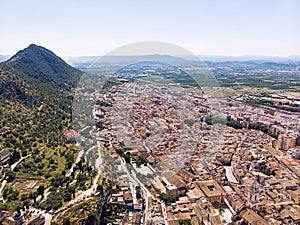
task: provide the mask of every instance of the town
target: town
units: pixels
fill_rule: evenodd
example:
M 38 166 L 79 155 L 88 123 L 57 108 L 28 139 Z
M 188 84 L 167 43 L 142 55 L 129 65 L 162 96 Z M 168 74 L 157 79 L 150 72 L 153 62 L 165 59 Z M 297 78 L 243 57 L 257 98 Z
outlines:
M 122 210 L 110 222 L 114 224 L 260 224 L 296 224 L 300 222 L 299 193 L 299 161 L 300 143 L 299 130 L 300 123 L 298 114 L 264 106 L 253 106 L 230 99 L 221 99 L 205 95 L 201 90 L 194 88 L 184 89 L 172 86 L 137 82 L 126 82 L 122 80 L 121 84 L 109 86 L 106 93 L 95 95 L 97 103 L 94 107 L 94 114 L 97 126 L 101 128 L 97 134 L 103 141 L 109 143 L 108 151 L 113 159 L 117 170 L 123 174 L 118 181 L 119 189 L 114 189 L 109 202 Z M 209 107 L 209 102 L 218 102 L 222 109 L 222 113 Z
M 189 65 L 185 60 L 183 66 L 179 67 L 164 63 L 142 62 L 123 67 L 123 63 L 117 66 L 123 69 L 115 70 L 116 64 L 110 68 L 114 72 L 109 76 L 99 76 L 101 70 L 83 75 L 74 95 L 72 109 L 72 123 L 63 129 L 63 141 L 58 134 L 57 139 L 48 139 L 46 144 L 41 138 L 38 144 L 33 144 L 33 150 L 27 152 L 26 147 L 16 151 L 9 145 L 0 153 L 2 182 L 0 189 L 1 213 L 0 220 L 2 224 L 44 224 L 48 225 L 65 224 L 172 224 L 231 224 L 300 224 L 299 211 L 299 164 L 300 142 L 299 97 L 293 92 L 283 93 L 275 90 L 259 88 L 252 89 L 247 86 L 225 87 L 220 86 L 210 68 L 201 68 L 199 76 L 194 76 L 200 65 Z M 9 126 L 3 126 L 0 131 L 1 137 L 13 141 L 12 134 L 18 137 L 18 133 Z M 37 116 L 42 112 L 47 116 L 47 111 L 43 112 L 45 105 L 37 107 Z M 55 148 L 49 141 L 60 142 Z M 16 144 L 23 143 L 20 136 Z

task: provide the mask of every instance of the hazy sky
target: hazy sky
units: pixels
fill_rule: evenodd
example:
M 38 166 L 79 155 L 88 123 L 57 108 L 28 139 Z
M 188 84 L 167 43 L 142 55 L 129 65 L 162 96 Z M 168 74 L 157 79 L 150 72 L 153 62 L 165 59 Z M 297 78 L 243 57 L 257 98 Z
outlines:
M 234 0 L 209 0 L 205 1 L 197 0 L 102 0 L 48 0 L 18 0 L 12 0 L 6 1 L 0 0 L 0 54 L 13 54 L 18 50 L 27 47 L 31 42 L 48 48 L 61 56 L 102 55 L 117 47 L 134 42 L 145 41 L 160 41 L 172 43 L 185 48 L 196 54 L 207 55 L 247 55 L 251 54 L 284 56 L 293 55 L 300 55 L 300 1 L 294 0 Z

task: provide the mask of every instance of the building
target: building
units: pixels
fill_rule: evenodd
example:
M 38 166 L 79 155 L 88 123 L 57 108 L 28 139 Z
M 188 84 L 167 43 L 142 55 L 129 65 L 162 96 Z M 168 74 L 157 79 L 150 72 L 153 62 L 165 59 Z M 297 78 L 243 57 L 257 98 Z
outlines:
M 65 132 L 64 135 L 66 140 L 70 142 L 77 142 L 81 140 L 81 135 L 74 130 L 69 130 Z
M 15 214 L 13 218 L 14 218 L 15 224 L 16 225 L 23 225 L 24 224 L 23 215 L 19 213 Z
M 248 200 L 252 209 L 257 210 L 258 210 L 259 198 L 260 191 L 259 189 L 259 185 L 257 181 L 258 180 L 254 180 L 250 187 L 249 191 Z
M 300 160 L 300 147 L 298 146 L 292 149 L 291 150 L 291 154 L 293 158 Z
M 178 171 L 178 175 L 187 183 L 193 182 L 192 181 L 193 179 L 194 181 L 196 176 L 190 172 L 182 169 L 183 170 Z
M 11 153 L 7 150 L 5 150 L 1 152 L 0 155 L 0 164 L 3 165 L 9 162 L 11 155 Z
M 265 220 L 252 210 L 248 209 L 243 210 L 240 214 L 240 215 L 244 222 L 244 224 L 249 225 L 258 225 L 256 224 L 263 225 L 268 225 L 269 223 Z
M 269 129 L 269 133 L 270 132 L 274 134 L 278 135 L 284 132 L 284 128 L 283 127 L 278 125 L 272 124 Z
M 281 134 L 278 136 L 278 140 L 277 145 L 280 150 L 282 150 L 286 151 L 290 149 L 290 148 L 294 148 L 296 145 L 296 137 L 294 135 L 285 133 L 286 134 Z
M 196 200 L 201 199 L 199 198 L 204 197 L 204 195 L 200 189 L 196 186 L 196 187 L 192 189 L 189 189 L 188 193 L 187 191 L 187 195 L 191 202 L 196 202 Z
M 300 135 L 298 135 L 296 139 L 296 145 L 299 146 L 300 146 Z
M 134 211 L 142 211 L 143 207 L 143 205 L 141 204 L 133 204 L 133 207 Z
M 162 184 L 165 185 L 165 189 L 167 194 L 175 197 L 178 197 L 178 192 L 177 187 L 170 182 L 166 177 L 161 177 L 162 181 Z
M 224 189 L 214 180 L 208 180 L 206 181 L 195 181 L 195 184 L 199 187 L 206 197 L 211 203 L 218 203 L 222 202 L 225 198 L 226 197 L 226 193 Z
M 0 224 L 3 225 L 22 225 L 26 224 L 24 222 L 23 215 L 19 213 L 13 215 L 13 213 L 8 211 L 1 211 L 0 209 Z
M 1 224 L 2 225 L 15 225 L 15 221 L 13 217 L 9 216 L 10 217 L 5 217 Z
M 141 215 L 138 213 L 134 212 L 132 218 L 132 225 L 139 225 L 141 220 Z
M 29 218 L 26 223 L 28 225 L 44 225 L 45 223 L 45 217 L 40 214 L 36 215 L 34 215 Z
M 185 193 L 187 189 L 187 185 L 186 184 L 181 178 L 181 177 L 176 174 L 168 178 L 168 180 L 171 184 L 177 188 L 178 195 L 175 197 L 177 197 Z
M 128 191 L 124 193 L 123 196 L 124 201 L 128 208 L 132 209 L 133 207 L 133 197 L 131 192 L 129 191 Z
M 0 210 L 0 224 L 4 224 L 3 223 L 6 219 L 8 217 L 12 217 L 13 215 L 11 212 L 7 211 Z
M 178 190 L 176 186 L 172 185 L 167 185 L 166 188 L 166 193 L 171 196 L 178 197 Z

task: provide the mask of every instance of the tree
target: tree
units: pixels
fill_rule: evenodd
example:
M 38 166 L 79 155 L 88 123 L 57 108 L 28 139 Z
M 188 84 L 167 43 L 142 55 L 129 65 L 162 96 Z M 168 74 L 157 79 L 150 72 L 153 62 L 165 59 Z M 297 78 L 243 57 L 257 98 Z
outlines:
M 16 162 L 21 158 L 20 152 L 16 150 L 15 149 L 12 153 L 12 155 L 10 161 L 10 165 L 11 165 Z
M 44 197 L 44 195 L 45 187 L 42 185 L 37 188 L 37 193 L 43 197 Z
M 178 220 L 179 224 L 180 225 L 191 225 L 191 220 L 186 220 L 180 219 Z
M 95 176 L 96 178 L 97 173 L 94 169 L 90 174 L 90 183 L 92 183 L 92 180 Z
M 15 172 L 11 171 L 9 171 L 6 173 L 6 177 L 8 178 L 6 178 L 8 183 L 10 183 L 10 182 L 14 181 L 16 173 L 15 175 Z
M 164 202 L 165 200 L 166 205 L 170 205 L 170 204 L 175 202 L 176 201 L 176 197 L 172 196 L 169 195 L 164 193 L 160 193 L 160 197 Z
M 83 171 L 83 167 L 84 169 L 82 160 L 80 160 L 77 165 L 78 165 L 78 167 L 82 174 Z
M 21 209 L 22 209 L 21 203 L 18 202 L 16 207 L 16 211 L 19 215 L 21 213 Z
M 67 191 L 71 193 L 73 198 L 75 197 L 75 193 L 76 189 L 75 186 L 69 186 L 67 189 Z
M 97 224 L 98 221 L 95 213 L 94 212 L 90 212 L 87 219 L 85 223 L 87 225 L 93 225 Z
M 71 222 L 69 217 L 65 218 L 64 217 L 63 224 L 64 225 L 71 225 Z
M 72 193 L 67 190 L 63 192 L 63 198 L 65 202 L 70 201 L 72 198 Z
M 261 132 L 267 133 L 268 132 L 268 128 L 267 128 L 264 126 L 258 123 L 250 123 L 249 125 L 249 129 L 253 129 L 263 131 Z
M 126 152 L 125 156 L 124 154 L 124 160 L 125 158 L 126 163 L 130 163 L 130 152 Z
M 137 160 L 136 163 L 137 166 L 141 166 L 143 164 L 147 164 L 148 162 L 144 155 L 139 155 Z
M 236 129 L 242 129 L 243 127 L 241 123 L 239 122 L 241 121 L 229 119 L 226 123 L 226 125 L 232 127 Z
M 136 192 L 136 197 L 137 199 L 141 199 L 142 197 L 142 192 L 139 188 Z
M 26 199 L 24 202 L 23 200 L 25 209 L 29 209 L 29 205 L 30 203 L 29 199 Z
M 97 191 L 100 192 L 100 195 L 103 195 L 103 186 L 100 184 L 98 184 L 97 187 Z
M 118 148 L 117 150 L 116 148 L 116 151 L 120 156 L 124 156 L 124 150 L 122 148 Z
M 13 190 L 11 196 L 12 201 L 13 200 L 17 200 L 19 195 L 19 191 L 17 190 Z
M 38 192 L 31 192 L 30 194 L 30 198 L 33 199 L 34 203 L 36 203 L 37 193 Z
M 259 217 L 260 215 L 263 219 L 264 218 L 266 214 L 264 213 L 266 212 L 260 211 L 259 213 Z

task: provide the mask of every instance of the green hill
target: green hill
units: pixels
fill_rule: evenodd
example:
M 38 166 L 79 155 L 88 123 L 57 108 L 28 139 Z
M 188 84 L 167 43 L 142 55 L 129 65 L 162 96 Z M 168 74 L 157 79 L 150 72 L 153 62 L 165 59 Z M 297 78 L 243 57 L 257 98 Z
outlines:
M 36 79 L 44 83 L 50 84 L 54 87 L 66 90 L 70 90 L 76 86 L 76 84 L 79 80 L 80 72 L 70 66 L 59 57 L 52 52 L 45 48 L 34 44 L 31 44 L 30 46 L 20 51 L 4 63 L 22 72 L 29 77 Z
M 32 44 L 27 48 L 18 52 L 7 61 L 0 64 L 0 149 L 6 149 L 12 152 L 17 151 L 23 155 L 30 153 L 37 149 L 38 147 L 53 148 L 64 145 L 63 130 L 70 126 L 71 119 L 72 91 L 81 77 L 81 72 L 73 68 L 67 64 L 60 58 L 50 51 L 42 47 Z

